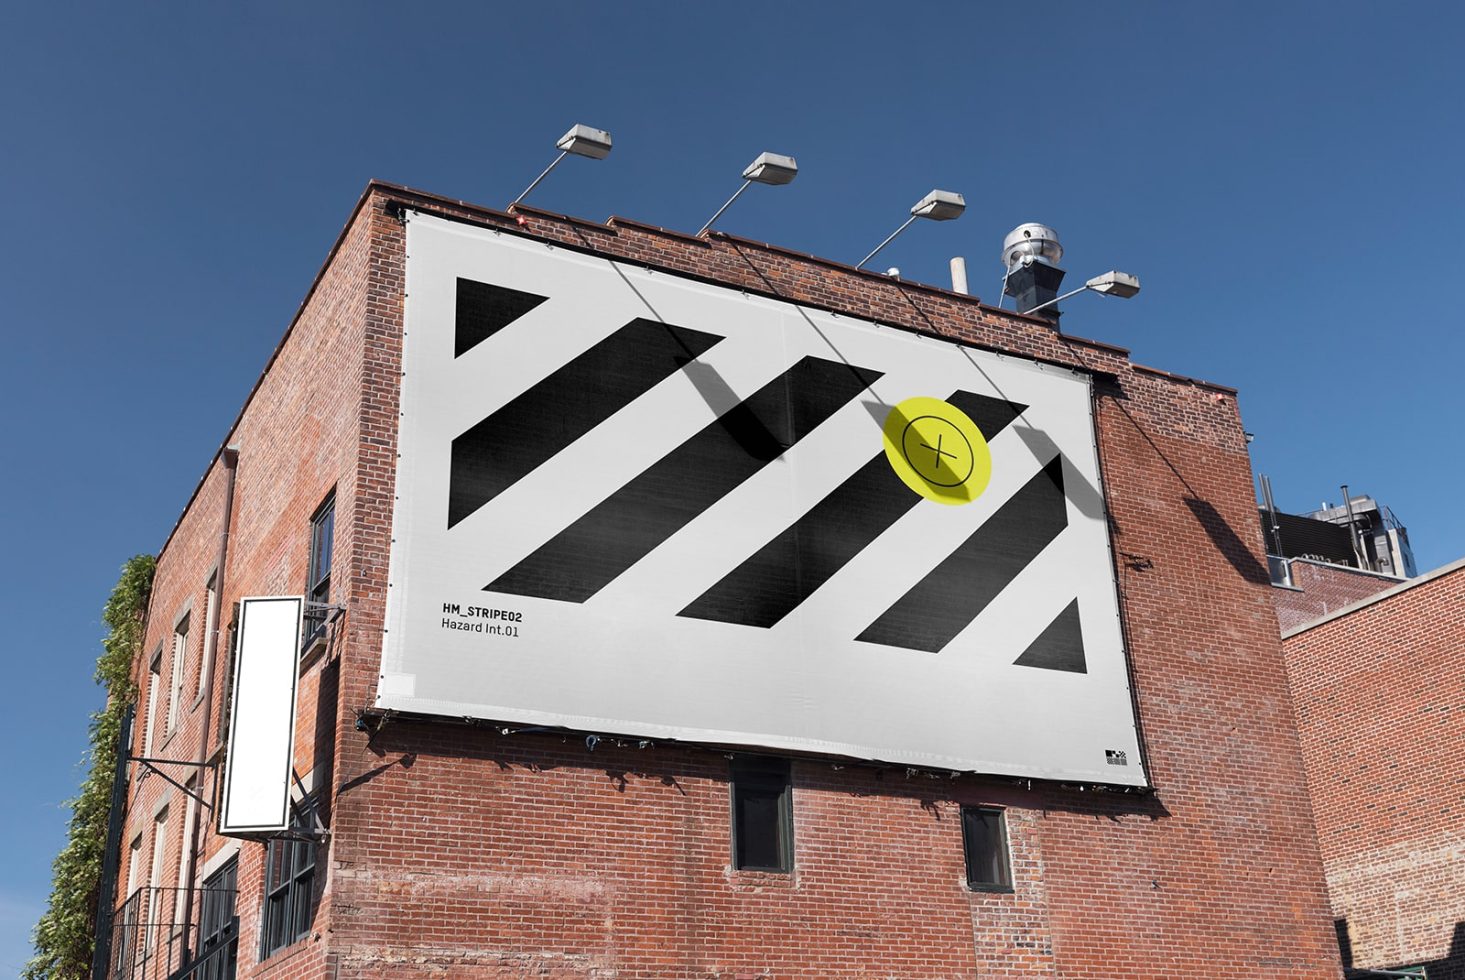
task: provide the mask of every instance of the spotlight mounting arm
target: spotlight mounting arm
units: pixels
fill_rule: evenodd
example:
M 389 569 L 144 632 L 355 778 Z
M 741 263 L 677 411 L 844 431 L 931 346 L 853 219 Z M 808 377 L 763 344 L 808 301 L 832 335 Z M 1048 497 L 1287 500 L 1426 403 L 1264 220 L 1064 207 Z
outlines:
M 603 159 L 608 156 L 612 148 L 612 139 L 609 132 L 580 124 L 576 124 L 557 141 L 556 147 L 561 151 L 544 171 L 511 203 L 510 207 L 518 204 L 544 180 L 566 156 L 571 154 L 597 160 Z
M 951 220 L 961 216 L 966 206 L 962 194 L 937 189 L 932 191 L 914 205 L 910 211 L 910 217 L 854 267 L 860 270 L 918 218 L 940 221 Z
M 1098 293 L 1124 299 L 1131 298 L 1140 291 L 1140 283 L 1138 277 L 1115 270 L 1092 278 L 1079 287 L 1023 312 L 1023 315 L 1030 315 L 1086 291 L 1091 290 Z
M 797 164 L 793 157 L 764 151 L 742 172 L 743 182 L 730 198 L 719 208 L 697 233 L 698 237 L 707 232 L 721 215 L 731 206 L 752 183 L 761 183 L 773 186 L 780 186 L 790 183 L 798 174 Z

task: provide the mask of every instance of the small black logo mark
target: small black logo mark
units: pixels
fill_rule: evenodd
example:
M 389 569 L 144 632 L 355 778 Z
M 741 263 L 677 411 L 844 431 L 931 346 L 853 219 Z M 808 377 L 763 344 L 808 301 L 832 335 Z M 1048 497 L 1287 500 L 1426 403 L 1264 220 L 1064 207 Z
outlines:
M 1106 761 L 1108 765 L 1123 766 L 1128 765 L 1126 752 L 1121 750 L 1114 750 L 1105 750 Z

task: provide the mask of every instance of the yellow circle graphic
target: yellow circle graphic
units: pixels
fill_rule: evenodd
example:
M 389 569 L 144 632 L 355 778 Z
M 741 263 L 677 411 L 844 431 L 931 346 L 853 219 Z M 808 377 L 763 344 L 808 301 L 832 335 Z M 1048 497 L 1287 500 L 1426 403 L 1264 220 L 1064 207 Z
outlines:
M 914 397 L 901 402 L 890 411 L 883 426 L 883 442 L 887 458 L 899 478 L 915 492 L 928 499 L 947 505 L 967 504 L 978 498 L 987 487 L 991 474 L 991 455 L 985 438 L 977 426 L 964 412 L 944 400 L 927 397 Z

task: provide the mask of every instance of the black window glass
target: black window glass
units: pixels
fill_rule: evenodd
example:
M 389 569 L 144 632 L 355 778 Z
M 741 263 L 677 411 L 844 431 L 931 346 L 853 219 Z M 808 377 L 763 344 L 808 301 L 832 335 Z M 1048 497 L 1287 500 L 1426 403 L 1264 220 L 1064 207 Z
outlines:
M 962 819 L 969 887 L 984 890 L 1011 890 L 1012 883 L 1008 859 L 1004 812 L 999 809 L 975 807 L 963 807 Z
M 238 919 L 236 912 L 237 858 L 232 860 L 203 883 L 199 929 L 199 946 L 193 976 L 199 980 L 234 980 L 237 969 Z
M 319 607 L 330 603 L 331 568 L 334 528 L 335 501 L 333 492 L 317 511 L 311 522 L 311 544 L 307 588 L 307 607 L 305 615 L 306 641 L 310 641 L 323 630 L 328 619 L 327 611 Z
M 312 924 L 316 851 L 316 841 L 301 837 L 314 831 L 313 802 L 307 801 L 296 808 L 290 832 L 268 842 L 266 864 L 266 892 L 262 928 L 261 958 L 266 957 L 306 936 Z
M 334 496 L 332 495 L 317 513 L 312 522 L 312 543 L 309 580 L 312 601 L 325 602 L 329 600 L 329 583 L 330 577 L 334 527 Z
M 733 764 L 732 807 L 734 866 L 740 870 L 790 871 L 792 866 L 792 820 L 790 770 L 787 760 L 755 759 L 739 759 Z

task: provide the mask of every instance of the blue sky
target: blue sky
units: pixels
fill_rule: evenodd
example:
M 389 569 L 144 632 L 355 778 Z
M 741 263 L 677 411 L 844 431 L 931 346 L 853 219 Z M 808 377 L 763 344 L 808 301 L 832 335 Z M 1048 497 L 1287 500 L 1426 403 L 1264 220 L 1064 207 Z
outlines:
M 377 177 L 491 205 L 506 205 L 551 158 L 553 141 L 574 121 L 612 130 L 617 148 L 602 164 L 572 158 L 533 195 L 533 204 L 595 219 L 617 214 L 693 232 L 737 185 L 740 169 L 763 149 L 796 155 L 802 173 L 788 188 L 753 188 L 719 224 L 728 231 L 851 262 L 877 244 L 933 185 L 964 192 L 969 210 L 960 221 L 916 226 L 879 258 L 911 279 L 944 283 L 949 256 L 967 256 L 975 293 L 996 296 L 1001 237 L 1020 221 L 1041 220 L 1061 231 L 1072 281 L 1116 267 L 1140 275 L 1145 291 L 1127 304 L 1086 295 L 1069 303 L 1065 330 L 1132 348 L 1136 361 L 1237 386 L 1257 469 L 1272 476 L 1283 509 L 1309 510 L 1346 483 L 1389 504 L 1409 527 L 1422 570 L 1465 554 L 1458 380 L 1465 349 L 1457 275 L 1463 263 L 1461 11 L 1454 5 L 1365 4 L 739 4 L 320 4 L 293 6 L 8 4 L 0 19 L 0 184 L 6 190 L 0 262 L 5 478 L 0 480 L 1 604 L 8 635 L 0 724 L 19 764 L 0 823 L 0 976 L 23 963 L 80 770 L 103 601 L 128 555 L 159 548 L 367 179 Z

